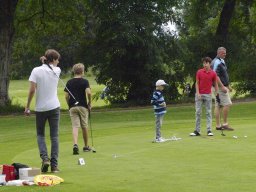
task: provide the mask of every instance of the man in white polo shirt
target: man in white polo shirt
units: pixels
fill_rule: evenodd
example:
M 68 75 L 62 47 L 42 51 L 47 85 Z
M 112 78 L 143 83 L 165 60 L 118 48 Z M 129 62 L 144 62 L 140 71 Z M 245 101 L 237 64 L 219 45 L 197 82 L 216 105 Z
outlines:
M 51 171 L 55 173 L 59 171 L 58 166 L 59 143 L 58 136 L 59 125 L 60 111 L 60 103 L 57 94 L 58 78 L 61 72 L 60 68 L 57 66 L 59 62 L 60 54 L 56 50 L 50 49 L 45 52 L 45 55 L 42 60 L 43 64 L 40 66 L 33 69 L 29 78 L 30 85 L 27 103 L 24 113 L 29 116 L 30 112 L 30 104 L 35 93 L 36 93 L 36 103 L 35 107 L 36 117 L 37 139 L 40 155 L 42 161 L 42 165 L 41 170 L 43 173 L 48 172 L 48 168 L 51 164 Z M 45 124 L 47 120 L 50 128 L 51 148 L 51 157 L 49 157 L 45 140 Z

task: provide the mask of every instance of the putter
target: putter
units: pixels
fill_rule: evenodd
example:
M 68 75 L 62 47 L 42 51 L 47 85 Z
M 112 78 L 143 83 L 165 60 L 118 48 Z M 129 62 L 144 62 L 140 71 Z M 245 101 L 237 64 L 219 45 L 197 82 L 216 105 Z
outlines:
M 89 109 L 89 118 L 90 130 L 92 145 L 92 152 L 95 153 L 96 153 L 96 151 L 94 147 L 93 140 L 93 136 L 91 122 L 91 113 Z
M 216 99 L 217 102 L 219 107 L 223 107 L 220 105 L 220 101 L 219 94 L 217 94 Z M 226 136 L 224 133 L 222 127 L 221 129 L 221 134 L 222 136 Z
M 58 78 L 69 93 L 74 100 L 75 100 L 75 104 L 73 105 L 78 105 L 79 103 L 71 92 L 66 86 L 62 79 L 60 79 L 58 75 L 57 75 L 49 64 L 46 64 L 53 72 L 57 78 Z
M 221 129 L 221 135 L 223 136 L 227 136 L 223 133 L 223 129 Z

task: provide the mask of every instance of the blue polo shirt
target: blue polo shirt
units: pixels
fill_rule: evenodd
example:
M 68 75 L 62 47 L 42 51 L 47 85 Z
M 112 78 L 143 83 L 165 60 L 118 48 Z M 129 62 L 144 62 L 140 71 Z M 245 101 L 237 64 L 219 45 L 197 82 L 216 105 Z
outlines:
M 224 86 L 228 86 L 229 84 L 229 78 L 227 70 L 227 67 L 224 60 L 220 58 L 216 57 L 212 62 L 211 64 L 211 68 L 216 72 L 221 81 Z

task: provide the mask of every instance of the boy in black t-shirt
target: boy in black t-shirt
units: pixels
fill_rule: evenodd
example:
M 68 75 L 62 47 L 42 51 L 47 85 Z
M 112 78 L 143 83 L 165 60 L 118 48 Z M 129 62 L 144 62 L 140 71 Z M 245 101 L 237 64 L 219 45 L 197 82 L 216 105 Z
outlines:
M 72 124 L 73 144 L 74 142 L 73 150 L 73 154 L 78 156 L 79 152 L 78 143 L 77 144 L 78 138 L 78 131 L 79 127 L 81 127 L 83 135 L 84 144 L 83 151 L 86 152 L 91 151 L 91 149 L 88 145 L 88 118 L 89 112 L 91 109 L 91 91 L 88 80 L 83 78 L 84 74 L 84 66 L 82 63 L 78 63 L 73 66 L 74 78 L 73 78 L 68 81 L 64 90 L 65 91 L 65 95 L 66 101 L 69 107 L 69 110 Z

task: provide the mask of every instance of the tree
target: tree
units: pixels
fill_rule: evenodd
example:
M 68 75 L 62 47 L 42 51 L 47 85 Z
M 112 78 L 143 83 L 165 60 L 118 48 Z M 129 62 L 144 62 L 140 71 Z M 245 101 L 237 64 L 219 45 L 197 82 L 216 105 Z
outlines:
M 178 27 L 181 41 L 185 48 L 184 54 L 181 60 L 186 64 L 185 68 L 186 74 L 195 79 L 195 73 L 201 66 L 200 59 L 205 56 L 209 56 L 213 58 L 216 56 L 216 51 L 219 46 L 223 46 L 227 48 L 228 52 L 227 58 L 226 60 L 228 64 L 229 72 L 232 81 L 240 80 L 238 76 L 241 76 L 241 66 L 246 66 L 243 68 L 248 68 L 248 63 L 252 63 L 252 57 L 248 58 L 248 49 L 252 48 L 251 38 L 253 35 L 252 31 L 253 25 L 252 21 L 253 11 L 252 7 L 255 5 L 255 1 L 224 0 L 210 1 L 197 0 L 195 1 L 184 1 L 184 5 L 182 6 L 183 14 L 181 15 L 183 22 Z M 240 75 L 235 76 L 236 73 Z M 245 77 L 246 80 L 249 77 Z
M 16 7 L 18 0 L 1 0 L 0 3 L 0 63 L 0 79 L 1 77 L 0 84 L 0 106 L 3 106 L 8 104 L 9 100 L 8 92 L 9 84 L 9 66 L 11 62 L 11 48 L 12 40 L 14 33 L 14 28 L 13 24 L 14 20 L 14 15 Z
M 15 25 L 17 29 L 15 34 L 14 49 L 12 56 L 15 64 L 11 65 L 13 69 L 11 75 L 16 78 L 21 78 L 28 75 L 36 63 L 40 64 L 37 58 L 48 48 L 54 48 L 61 52 L 63 58 L 61 62 L 63 68 L 68 67 L 74 63 L 78 59 L 88 65 L 94 65 L 94 68 L 97 73 L 97 82 L 111 85 L 112 97 L 112 101 L 135 101 L 139 103 L 148 102 L 148 98 L 154 83 L 159 78 L 167 78 L 168 74 L 164 70 L 168 67 L 172 73 L 175 67 L 171 67 L 170 57 L 164 61 L 163 57 L 171 55 L 161 50 L 168 48 L 163 45 L 173 47 L 163 41 L 163 39 L 170 34 L 164 34 L 162 25 L 175 18 L 173 7 L 178 3 L 175 1 L 134 1 L 132 0 L 124 2 L 100 1 L 91 1 L 79 0 L 72 2 L 68 1 L 41 0 L 37 1 L 19 1 L 16 11 L 15 18 Z M 88 3 L 91 3 L 91 8 L 88 7 Z M 5 93 L 8 95 L 7 88 Z
M 255 44 L 256 40 L 256 33 L 255 29 L 256 23 L 256 2 L 251 0 L 252 1 L 247 1 L 241 5 L 241 8 L 236 17 L 237 19 L 233 26 L 233 30 L 235 31 L 235 35 L 239 36 L 242 40 L 236 42 L 236 46 L 235 46 L 237 54 L 232 54 L 233 59 L 236 64 L 233 68 L 233 77 L 238 83 L 235 84 L 236 92 L 237 95 L 242 94 L 247 94 L 251 96 L 256 96 L 256 77 L 254 72 L 256 67 L 255 61 L 256 53 L 256 48 Z
M 97 71 L 97 82 L 109 86 L 109 98 L 112 103 L 116 103 L 132 101 L 138 104 L 143 104 L 148 103 L 155 81 L 160 78 L 165 78 L 169 75 L 164 71 L 166 67 L 170 67 L 170 63 L 164 63 L 163 56 L 170 55 L 163 50 L 169 45 L 162 41 L 164 37 L 172 34 L 164 34 L 163 28 L 163 24 L 170 20 L 174 22 L 175 16 L 173 8 L 178 2 L 169 0 L 163 1 L 159 0 L 155 1 L 148 0 L 144 1 L 131 0 L 127 1 L 113 1 L 106 0 L 102 1 L 92 1 L 91 6 L 92 13 L 96 21 L 94 29 L 95 33 L 95 38 L 91 39 L 91 43 L 88 47 L 88 43 L 82 50 L 91 50 L 85 56 L 90 59 L 95 71 Z
M 8 88 L 10 75 L 12 77 L 20 78 L 27 77 L 36 63 L 40 64 L 38 59 L 44 52 L 48 48 L 55 48 L 60 52 L 63 57 L 61 63 L 64 70 L 74 64 L 75 51 L 79 47 L 77 42 L 81 42 L 85 32 L 86 34 L 85 25 L 88 0 L 79 0 L 71 2 L 67 0 L 60 1 L 53 0 L 45 1 L 47 0 L 30 1 L 22 0 L 18 1 L 12 0 L 1 0 L 0 11 L 0 39 L 0 54 L 1 62 L 0 75 L 1 79 L 0 86 L 0 105 L 6 105 L 9 103 Z M 14 64 L 11 65 L 11 57 Z M 14 34 L 14 28 L 16 28 L 16 32 Z M 10 68 L 12 69 L 10 74 Z
M 69 70 L 72 65 L 76 62 L 76 53 L 87 32 L 85 23 L 87 18 L 87 1 L 79 0 L 71 2 L 67 0 L 60 1 L 50 0 L 49 1 L 41 0 L 39 1 L 20 1 L 17 7 L 15 17 L 15 27 L 17 28 L 14 41 L 14 48 L 13 57 L 15 65 L 12 66 L 11 76 L 17 79 L 27 77 L 30 73 L 32 68 L 37 64 L 40 65 L 39 58 L 48 48 L 53 48 L 57 50 L 62 54 L 60 65 L 63 71 Z M 17 68 L 20 70 L 15 70 Z
M 235 8 L 236 0 L 226 0 L 222 9 L 221 12 L 219 21 L 215 36 L 216 36 L 216 44 L 217 46 L 221 45 L 226 46 L 226 44 L 228 32 L 229 27 L 232 16 L 235 10 Z

